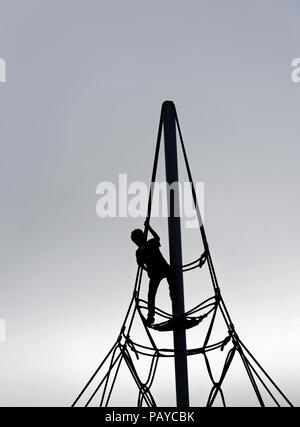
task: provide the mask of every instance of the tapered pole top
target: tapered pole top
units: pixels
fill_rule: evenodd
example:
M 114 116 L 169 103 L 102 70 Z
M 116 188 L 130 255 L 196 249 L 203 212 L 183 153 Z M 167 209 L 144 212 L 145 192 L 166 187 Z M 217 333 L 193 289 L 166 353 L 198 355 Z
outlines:
M 175 105 L 173 101 L 169 100 L 165 100 L 162 105 L 162 109 L 164 109 L 166 107 L 171 107 L 175 109 Z

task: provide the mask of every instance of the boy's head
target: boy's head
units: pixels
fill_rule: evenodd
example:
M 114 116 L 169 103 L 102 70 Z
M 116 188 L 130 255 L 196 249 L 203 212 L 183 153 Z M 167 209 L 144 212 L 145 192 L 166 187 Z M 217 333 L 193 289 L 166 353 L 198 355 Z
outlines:
M 146 239 L 144 233 L 141 229 L 136 229 L 132 231 L 131 236 L 132 241 L 138 246 L 140 246 L 146 242 Z

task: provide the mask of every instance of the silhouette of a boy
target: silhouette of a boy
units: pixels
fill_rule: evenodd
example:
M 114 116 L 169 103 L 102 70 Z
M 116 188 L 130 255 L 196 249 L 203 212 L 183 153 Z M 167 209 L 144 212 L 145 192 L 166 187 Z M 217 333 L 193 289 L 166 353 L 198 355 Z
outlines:
M 145 225 L 151 233 L 154 238 L 147 240 L 143 231 L 139 229 L 132 231 L 131 236 L 132 241 L 138 246 L 136 253 L 136 259 L 139 266 L 147 271 L 149 279 L 148 302 L 148 313 L 147 322 L 149 325 L 154 323 L 155 319 L 155 299 L 158 287 L 162 279 L 166 278 L 168 282 L 171 300 L 173 297 L 172 275 L 170 266 L 163 256 L 160 250 L 160 238 L 156 232 L 151 227 L 150 225 L 146 220 Z

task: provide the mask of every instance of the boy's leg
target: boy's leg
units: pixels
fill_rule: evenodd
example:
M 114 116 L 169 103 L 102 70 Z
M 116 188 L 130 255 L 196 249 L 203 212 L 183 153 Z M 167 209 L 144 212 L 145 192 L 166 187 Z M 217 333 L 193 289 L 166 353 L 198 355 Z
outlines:
M 155 311 L 155 299 L 157 291 L 160 281 L 160 279 L 156 278 L 151 278 L 149 282 L 148 299 L 148 317 L 149 323 L 154 323 Z
M 174 274 L 171 269 L 167 275 L 167 279 L 169 287 L 169 292 L 171 300 L 173 301 L 175 297 L 174 277 Z

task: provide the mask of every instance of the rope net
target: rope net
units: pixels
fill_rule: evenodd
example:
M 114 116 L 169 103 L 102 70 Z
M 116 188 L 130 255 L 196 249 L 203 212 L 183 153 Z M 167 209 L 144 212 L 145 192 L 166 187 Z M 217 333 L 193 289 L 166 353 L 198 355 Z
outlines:
M 159 360 L 163 358 L 174 358 L 175 352 L 174 348 L 163 348 L 157 345 L 153 336 L 154 331 L 163 332 L 172 331 L 177 328 L 191 329 L 207 321 L 207 328 L 204 340 L 199 347 L 185 349 L 187 356 L 202 355 L 211 384 L 206 403 L 207 408 L 213 406 L 219 395 L 222 405 L 227 406 L 222 386 L 234 358 L 240 357 L 253 390 L 260 406 L 266 406 L 263 394 L 268 396 L 275 406 L 293 406 L 287 397 L 276 384 L 241 340 L 236 331 L 222 296 L 213 264 L 200 212 L 197 201 L 195 189 L 175 106 L 172 102 L 174 110 L 177 129 L 197 215 L 204 252 L 194 261 L 181 266 L 170 266 L 174 269 L 180 269 L 184 272 L 201 269 L 205 264 L 208 270 L 214 294 L 180 316 L 175 317 L 171 314 L 155 306 L 155 313 L 162 321 L 153 325 L 148 325 L 144 313 L 148 308 L 147 302 L 140 297 L 143 269 L 138 267 L 132 296 L 119 334 L 115 342 L 106 356 L 85 385 L 75 400 L 72 406 L 88 406 L 96 403 L 100 406 L 108 407 L 122 363 L 126 365 L 137 387 L 137 406 L 157 407 L 157 404 L 151 391 L 157 370 Z M 163 122 L 163 104 L 160 117 L 149 197 L 146 222 L 150 223 L 153 187 L 155 182 L 160 148 Z M 218 379 L 213 374 L 209 353 L 217 350 L 222 351 L 226 350 L 225 360 Z M 132 340 L 131 335 L 132 327 L 138 317 L 141 321 L 149 342 L 148 346 Z M 211 336 L 215 324 L 217 313 L 221 316 L 227 330 L 227 334 L 223 339 L 216 342 L 211 342 Z M 142 381 L 133 360 L 143 358 L 149 358 L 150 363 L 146 379 Z M 144 231 L 147 238 L 147 226 Z

